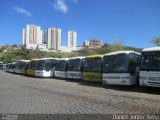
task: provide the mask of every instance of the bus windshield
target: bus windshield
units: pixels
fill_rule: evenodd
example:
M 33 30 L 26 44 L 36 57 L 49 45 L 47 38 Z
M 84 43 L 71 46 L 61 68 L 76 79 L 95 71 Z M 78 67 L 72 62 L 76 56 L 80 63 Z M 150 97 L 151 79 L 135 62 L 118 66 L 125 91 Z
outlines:
M 55 60 L 49 59 L 45 60 L 41 60 L 37 61 L 37 65 L 36 69 L 39 70 L 47 70 L 47 71 L 52 69 L 55 65 Z
M 21 69 L 22 65 L 23 62 L 21 61 L 17 61 L 16 63 L 16 67 L 19 69 Z
M 28 69 L 36 69 L 36 61 L 31 61 L 28 67 Z
M 14 69 L 15 68 L 15 64 L 11 63 L 12 64 L 8 64 L 8 69 Z
M 143 55 L 142 56 L 140 70 L 146 70 L 155 71 L 160 70 L 160 52 L 145 52 L 141 54 Z
M 46 60 L 45 61 L 45 70 L 50 70 L 55 68 L 55 64 L 56 60 L 50 59 Z
M 26 63 L 25 67 L 24 68 L 26 71 L 28 69 L 29 63 Z
M 65 71 L 66 69 L 66 65 L 67 61 L 65 60 L 58 60 L 56 64 L 56 65 L 55 69 L 59 71 Z
M 37 65 L 36 69 L 39 70 L 44 70 L 45 60 L 39 60 L 37 61 Z
M 128 62 L 129 64 L 128 60 L 128 56 L 125 54 L 118 54 L 120 55 L 106 56 L 104 57 L 103 68 L 103 72 L 108 73 L 115 73 L 128 72 Z
M 101 72 L 101 67 L 102 59 L 100 58 L 85 58 L 84 67 L 84 72 Z
M 69 63 L 68 70 L 69 71 L 80 71 L 82 63 L 81 61 L 83 60 L 79 59 L 70 59 L 68 65 Z
M 28 63 L 27 62 L 23 62 L 21 66 L 21 69 L 26 69 L 28 67 Z

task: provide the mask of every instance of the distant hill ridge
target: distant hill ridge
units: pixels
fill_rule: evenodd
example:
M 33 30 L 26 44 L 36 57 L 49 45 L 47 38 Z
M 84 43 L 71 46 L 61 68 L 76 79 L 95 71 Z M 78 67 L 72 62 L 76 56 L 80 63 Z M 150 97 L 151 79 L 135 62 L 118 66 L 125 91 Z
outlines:
M 6 63 L 15 61 L 21 59 L 30 59 L 34 58 L 51 57 L 61 58 L 64 57 L 68 57 L 85 56 L 99 54 L 104 54 L 116 51 L 123 50 L 132 50 L 137 52 L 141 52 L 142 48 L 138 48 L 127 46 L 119 45 L 116 44 L 112 45 L 104 45 L 100 48 L 95 49 L 93 48 L 85 48 L 78 51 L 74 51 L 70 53 L 60 52 L 48 52 L 37 50 L 25 49 L 24 47 L 20 47 L 16 45 L 6 46 L 1 46 L 0 49 L 0 61 L 2 61 Z

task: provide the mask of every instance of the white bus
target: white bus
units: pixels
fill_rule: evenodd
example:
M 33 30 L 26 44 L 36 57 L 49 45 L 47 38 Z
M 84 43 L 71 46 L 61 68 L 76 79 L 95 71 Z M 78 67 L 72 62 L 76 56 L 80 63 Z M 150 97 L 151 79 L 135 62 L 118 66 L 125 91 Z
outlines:
M 54 74 L 54 77 L 61 78 L 67 78 L 67 74 L 68 64 L 68 58 L 61 58 L 57 60 Z
M 160 47 L 154 47 L 150 48 L 147 48 L 142 50 L 142 56 L 140 68 L 140 76 L 139 83 L 140 81 L 140 86 L 149 86 L 146 88 L 151 87 L 160 87 Z
M 35 76 L 35 72 L 37 65 L 37 61 L 40 59 L 31 59 L 28 66 L 27 71 L 27 75 L 31 76 Z
M 53 77 L 55 69 L 55 65 L 57 60 L 57 58 L 43 58 L 38 60 L 37 59 L 37 63 L 35 72 L 35 76 L 38 77 Z
M 24 63 L 29 62 L 28 60 L 19 60 L 15 62 L 15 67 L 14 72 L 18 74 L 22 73 L 21 72 L 22 67 L 23 68 Z
M 84 57 L 73 57 L 75 58 L 71 58 L 68 60 L 68 64 L 67 77 L 69 79 L 82 79 L 83 77 L 82 78 L 83 74 L 82 76 L 83 71 L 83 67 Z
M 115 52 L 109 53 L 105 55 L 104 54 L 103 63 L 103 84 L 121 85 L 133 85 L 138 83 L 139 68 L 140 58 L 140 54 L 136 52 L 132 51 L 119 51 Z
M 30 62 L 30 60 L 25 60 L 22 64 L 20 70 L 20 74 L 26 75 L 27 74 L 27 70 Z
M 7 71 L 7 64 L 3 64 L 2 70 Z
M 0 70 L 3 70 L 3 62 L 0 61 Z
M 10 72 L 9 71 L 11 68 L 11 63 L 7 63 L 7 65 L 6 69 L 7 67 L 6 72 Z
M 14 71 L 16 64 L 15 66 L 15 62 L 11 62 L 13 63 L 8 63 L 7 68 L 7 72 L 14 73 L 15 69 Z

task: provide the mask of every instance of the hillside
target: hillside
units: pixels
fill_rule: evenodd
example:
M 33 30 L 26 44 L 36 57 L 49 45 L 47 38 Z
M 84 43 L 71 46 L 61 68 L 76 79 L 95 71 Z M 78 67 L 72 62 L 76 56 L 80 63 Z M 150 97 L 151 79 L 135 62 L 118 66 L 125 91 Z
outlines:
M 92 48 L 85 48 L 78 51 L 73 52 L 69 53 L 59 52 L 47 52 L 36 50 L 32 50 L 26 49 L 22 47 L 23 48 L 16 48 L 15 46 L 11 46 L 7 47 L 5 46 L 0 48 L 0 61 L 2 61 L 6 63 L 15 61 L 21 59 L 30 59 L 35 58 L 50 57 L 54 57 L 58 58 L 67 57 L 84 56 L 92 55 L 97 54 L 105 54 L 107 53 L 116 51 L 121 50 L 133 50 L 137 52 L 141 52 L 141 49 L 132 47 L 117 45 L 105 45 L 101 47 L 103 48 L 94 49 Z

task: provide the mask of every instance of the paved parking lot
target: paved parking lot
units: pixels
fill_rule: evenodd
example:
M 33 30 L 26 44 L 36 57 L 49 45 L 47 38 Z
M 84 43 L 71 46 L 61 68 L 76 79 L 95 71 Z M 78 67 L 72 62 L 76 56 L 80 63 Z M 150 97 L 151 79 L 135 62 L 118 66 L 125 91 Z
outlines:
M 152 91 L 148 91 L 144 88 L 137 87 L 133 86 L 132 87 L 118 86 L 103 86 L 102 84 L 82 81 L 70 80 L 64 80 L 49 78 L 37 78 L 29 77 L 21 75 L 17 75 L 0 71 L 0 113 L 25 114 L 160 114 L 160 93 L 156 90 Z

